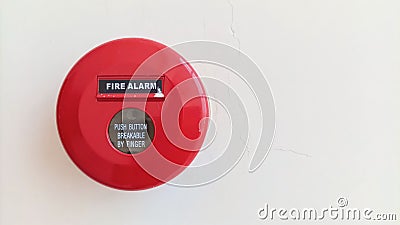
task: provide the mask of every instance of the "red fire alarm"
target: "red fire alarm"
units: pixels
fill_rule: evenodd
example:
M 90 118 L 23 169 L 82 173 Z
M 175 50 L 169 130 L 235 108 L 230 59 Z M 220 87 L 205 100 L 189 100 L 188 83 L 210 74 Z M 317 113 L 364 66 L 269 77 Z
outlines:
M 131 38 L 125 38 L 108 42 L 95 48 L 81 58 L 72 68 L 65 79 L 58 97 L 57 110 L 57 122 L 58 130 L 63 146 L 72 160 L 86 175 L 103 184 L 114 188 L 126 190 L 138 190 L 151 188 L 162 184 L 172 179 L 185 169 L 195 157 L 203 143 L 208 124 L 206 119 L 209 115 L 208 102 L 203 85 L 195 71 L 185 59 L 173 50 L 159 43 L 147 39 Z M 144 66 L 153 69 L 163 67 L 170 62 L 181 62 L 180 64 L 158 74 L 150 73 L 137 73 L 138 68 L 150 58 L 161 51 L 165 51 L 158 59 L 151 61 Z

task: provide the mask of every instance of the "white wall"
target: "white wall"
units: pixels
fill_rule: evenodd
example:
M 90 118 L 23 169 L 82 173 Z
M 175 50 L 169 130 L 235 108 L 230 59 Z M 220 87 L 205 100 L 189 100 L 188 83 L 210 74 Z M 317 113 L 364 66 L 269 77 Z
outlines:
M 329 207 L 341 196 L 347 197 L 351 206 L 372 208 L 384 212 L 399 212 L 400 208 L 400 100 L 400 1 L 368 1 L 344 0 L 330 1 L 314 0 L 300 1 L 292 0 L 270 1 L 101 1 L 1 0 L 0 5 L 0 70 L 1 146 L 0 221 L 1 225 L 28 224 L 262 224 L 268 222 L 257 219 L 257 210 L 266 203 L 279 207 Z M 167 185 L 141 192 L 125 192 L 110 189 L 92 181 L 75 167 L 64 151 L 58 137 L 55 121 L 55 107 L 58 91 L 68 71 L 77 59 L 92 48 L 106 41 L 122 37 L 146 37 L 170 45 L 185 41 L 203 39 L 218 41 L 238 47 L 252 58 L 266 74 L 275 97 L 277 116 L 276 138 L 271 152 L 261 168 L 253 174 L 246 172 L 250 158 L 247 154 L 233 171 L 218 182 L 197 188 L 180 188 Z M 289 221 L 285 224 L 309 224 L 308 221 Z M 334 224 L 328 220 L 320 223 Z

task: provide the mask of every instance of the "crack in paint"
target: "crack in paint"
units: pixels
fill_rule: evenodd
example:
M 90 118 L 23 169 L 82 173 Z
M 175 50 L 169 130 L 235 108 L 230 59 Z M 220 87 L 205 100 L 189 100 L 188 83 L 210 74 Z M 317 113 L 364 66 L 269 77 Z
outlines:
M 234 6 L 232 2 L 230 1 L 228 1 L 229 4 L 231 8 L 231 19 L 230 30 L 232 34 L 232 37 L 237 41 L 238 45 L 238 49 L 240 50 L 240 39 L 237 37 L 236 32 L 234 28 Z
M 298 155 L 306 157 L 310 157 L 308 158 L 312 157 L 311 155 L 304 153 L 295 151 L 291 149 L 277 148 L 272 148 L 271 150 L 279 151 L 288 152 Z

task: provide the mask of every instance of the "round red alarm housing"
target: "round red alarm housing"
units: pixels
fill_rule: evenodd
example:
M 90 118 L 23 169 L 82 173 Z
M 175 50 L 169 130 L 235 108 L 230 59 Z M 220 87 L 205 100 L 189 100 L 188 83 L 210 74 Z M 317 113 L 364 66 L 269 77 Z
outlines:
M 209 112 L 208 103 L 203 85 L 195 71 L 185 59 L 172 49 L 154 41 L 138 38 L 125 38 L 108 42 L 95 48 L 82 57 L 72 68 L 65 79 L 58 96 L 57 109 L 57 122 L 58 130 L 63 146 L 74 163 L 88 176 L 101 183 L 110 187 L 125 190 L 138 190 L 151 188 L 167 182 L 179 174 L 191 163 L 202 146 L 207 129 Z

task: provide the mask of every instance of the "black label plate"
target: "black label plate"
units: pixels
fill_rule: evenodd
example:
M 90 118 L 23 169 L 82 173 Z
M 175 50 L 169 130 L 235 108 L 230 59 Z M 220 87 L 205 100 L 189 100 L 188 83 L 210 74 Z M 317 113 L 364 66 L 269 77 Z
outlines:
M 163 92 L 162 87 L 162 80 L 115 80 L 103 79 L 99 79 L 98 84 L 98 88 L 99 94 L 103 94 L 124 93 L 161 93 Z

